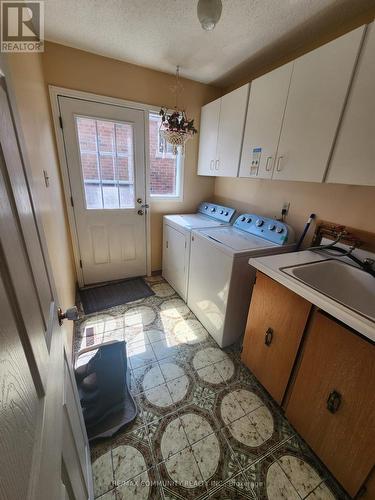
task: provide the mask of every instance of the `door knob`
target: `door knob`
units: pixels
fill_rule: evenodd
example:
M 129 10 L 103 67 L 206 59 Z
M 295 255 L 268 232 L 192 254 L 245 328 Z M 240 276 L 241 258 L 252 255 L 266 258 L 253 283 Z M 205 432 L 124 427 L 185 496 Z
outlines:
M 73 306 L 65 311 L 65 314 L 59 306 L 58 311 L 57 309 L 59 325 L 61 326 L 63 322 L 64 319 L 76 321 L 74 320 L 78 320 L 79 316 L 77 307 Z
M 137 214 L 141 216 L 144 215 L 144 211 L 142 210 L 138 210 Z
M 137 198 L 136 202 L 137 200 L 137 203 L 141 204 L 142 202 L 142 198 Z

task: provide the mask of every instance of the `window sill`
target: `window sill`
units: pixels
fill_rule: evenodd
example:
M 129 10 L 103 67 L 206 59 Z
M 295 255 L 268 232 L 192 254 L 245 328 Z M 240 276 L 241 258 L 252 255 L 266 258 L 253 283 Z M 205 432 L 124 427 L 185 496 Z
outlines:
M 182 202 L 183 200 L 183 196 L 181 195 L 177 196 L 173 195 L 150 195 L 150 202 L 168 201 L 175 202 Z

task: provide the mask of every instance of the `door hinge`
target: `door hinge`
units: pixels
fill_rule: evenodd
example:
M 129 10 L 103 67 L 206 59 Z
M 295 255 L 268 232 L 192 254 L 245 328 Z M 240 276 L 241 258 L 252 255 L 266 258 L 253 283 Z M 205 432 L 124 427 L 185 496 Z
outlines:
M 168 241 L 166 241 L 166 247 L 168 250 Z
M 74 207 L 74 203 L 73 198 L 71 195 L 70 198 L 71 206 Z
M 82 268 L 83 267 L 81 258 L 79 261 L 80 268 Z
M 59 119 L 60 128 L 63 129 L 63 123 L 61 115 L 60 114 Z

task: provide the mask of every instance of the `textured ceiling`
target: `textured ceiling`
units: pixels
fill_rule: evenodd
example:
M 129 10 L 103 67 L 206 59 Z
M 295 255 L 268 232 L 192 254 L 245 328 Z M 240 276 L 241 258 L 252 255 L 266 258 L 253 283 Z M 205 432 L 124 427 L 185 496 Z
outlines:
M 221 20 L 213 32 L 205 32 L 201 27 L 196 15 L 197 0 L 45 0 L 46 27 L 46 39 L 51 41 L 170 73 L 174 73 L 176 65 L 180 65 L 182 76 L 206 83 L 228 84 L 228 76 L 237 67 L 285 37 L 313 21 L 324 17 L 327 12 L 337 8 L 338 13 L 347 2 L 343 0 L 224 0 Z M 352 5 L 366 3 L 367 0 L 351 0 Z

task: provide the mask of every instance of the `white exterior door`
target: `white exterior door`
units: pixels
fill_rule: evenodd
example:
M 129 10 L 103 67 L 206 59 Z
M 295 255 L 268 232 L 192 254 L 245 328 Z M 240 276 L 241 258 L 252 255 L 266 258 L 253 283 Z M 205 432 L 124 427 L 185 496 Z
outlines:
M 146 275 L 146 232 L 145 195 L 144 111 L 68 97 L 59 96 L 58 100 L 62 122 L 64 141 L 76 227 L 72 229 L 77 235 L 84 285 L 144 275 Z
M 73 374 L 65 353 L 62 332 L 58 322 L 57 311 L 58 303 L 52 276 L 50 270 L 38 213 L 31 197 L 32 193 L 21 157 L 8 103 L 4 79 L 0 79 L 0 325 L 0 406 L 0 468 L 1 472 L 0 499 L 18 499 L 43 500 L 58 499 L 83 500 L 93 497 L 89 448 Z

